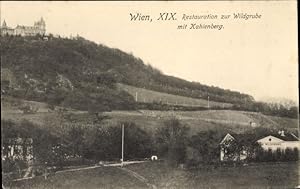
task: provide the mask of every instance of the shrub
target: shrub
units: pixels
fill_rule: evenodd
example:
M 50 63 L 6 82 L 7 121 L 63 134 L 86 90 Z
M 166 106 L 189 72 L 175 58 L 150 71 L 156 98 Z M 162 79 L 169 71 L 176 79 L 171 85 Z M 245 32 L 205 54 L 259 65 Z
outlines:
M 159 128 L 156 133 L 156 144 L 158 149 L 157 150 L 160 156 L 161 156 L 165 157 L 170 164 L 173 165 L 177 166 L 177 165 L 185 162 L 186 158 L 186 151 L 188 140 L 188 135 L 189 127 L 186 126 L 181 124 L 179 120 L 172 118 L 172 119 L 165 121 L 164 126 Z

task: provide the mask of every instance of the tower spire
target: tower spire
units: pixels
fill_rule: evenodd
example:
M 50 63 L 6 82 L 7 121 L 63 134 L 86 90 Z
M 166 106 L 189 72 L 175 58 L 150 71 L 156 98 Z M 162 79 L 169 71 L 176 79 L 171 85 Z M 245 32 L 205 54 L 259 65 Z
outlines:
M 6 21 L 4 19 L 2 26 L 3 27 L 7 27 Z

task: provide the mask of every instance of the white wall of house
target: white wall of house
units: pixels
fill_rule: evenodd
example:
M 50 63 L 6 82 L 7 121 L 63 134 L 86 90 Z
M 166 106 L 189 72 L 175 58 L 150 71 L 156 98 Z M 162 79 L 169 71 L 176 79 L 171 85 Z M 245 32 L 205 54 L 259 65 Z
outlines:
M 8 158 L 15 160 L 24 160 L 28 162 L 29 161 L 33 159 L 33 140 L 30 138 L 12 138 L 8 140 L 7 139 L 8 145 L 6 142 L 5 146 L 2 146 L 2 153 L 1 151 L 2 160 L 6 160 Z
M 220 160 L 223 161 L 224 161 L 224 157 L 225 153 L 224 155 L 224 150 L 225 149 L 221 148 L 220 153 Z
M 28 161 L 32 159 L 33 157 L 33 151 L 32 146 L 13 145 L 11 145 L 7 147 L 10 149 L 10 150 L 8 154 L 8 158 L 10 158 L 10 156 L 13 160 L 17 159 L 20 160 L 24 160 Z M 24 154 L 25 151 L 25 157 L 23 156 Z M 25 148 L 27 149 L 24 149 Z
M 261 146 L 264 150 L 269 150 L 276 151 L 278 149 L 284 150 L 288 148 L 292 149 L 297 148 L 299 151 L 300 149 L 300 141 L 285 141 L 278 138 L 270 135 L 270 136 L 265 137 L 257 141 Z
M 300 141 L 287 141 L 282 143 L 282 147 L 286 149 L 288 148 L 292 149 L 297 148 L 299 151 L 300 149 Z

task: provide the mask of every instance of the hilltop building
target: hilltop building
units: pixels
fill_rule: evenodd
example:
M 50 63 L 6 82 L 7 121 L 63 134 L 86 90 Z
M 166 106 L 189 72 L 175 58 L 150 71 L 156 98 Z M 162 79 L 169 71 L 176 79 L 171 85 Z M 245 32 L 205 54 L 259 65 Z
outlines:
M 17 25 L 18 26 L 14 28 L 8 27 L 6 22 L 4 19 L 2 26 L 0 27 L 1 33 L 1 35 L 12 35 L 29 36 L 35 36 L 39 34 L 40 35 L 45 35 L 46 30 L 46 26 L 45 22 L 43 18 L 42 18 L 38 21 L 34 22 L 34 24 L 33 26 L 29 26 Z

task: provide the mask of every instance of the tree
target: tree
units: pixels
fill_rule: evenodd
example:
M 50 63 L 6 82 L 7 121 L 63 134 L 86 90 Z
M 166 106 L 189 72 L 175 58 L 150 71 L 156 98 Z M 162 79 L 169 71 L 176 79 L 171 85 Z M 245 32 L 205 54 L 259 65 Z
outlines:
M 121 155 L 121 131 L 118 127 L 108 126 L 105 127 L 93 126 L 93 128 L 89 128 L 88 132 L 85 134 L 89 135 L 86 138 L 84 153 L 84 157 L 90 159 L 92 159 L 98 161 L 103 160 L 107 160 L 120 159 Z
M 283 154 L 281 149 L 279 148 L 274 152 L 275 154 L 274 153 L 275 158 L 274 156 L 275 161 L 282 161 L 284 157 L 284 154 Z
M 150 157 L 150 156 L 154 150 L 153 147 L 152 140 L 149 134 L 134 123 L 130 122 L 124 122 L 126 123 L 121 123 L 121 125 L 124 124 L 124 136 L 125 140 L 124 147 L 124 158 L 127 159 L 143 158 Z
M 223 136 L 224 137 L 226 132 L 218 130 L 220 131 L 208 130 L 210 131 L 205 131 L 199 132 L 195 135 L 193 135 L 189 141 L 189 146 L 196 152 L 194 156 L 190 157 L 188 157 L 189 161 L 193 161 L 196 163 L 211 163 L 219 161 L 220 153 L 220 148 L 219 144 Z
M 97 77 L 97 83 L 99 84 L 103 84 L 107 86 L 112 88 L 115 87 L 116 80 L 112 74 L 111 73 L 103 72 L 101 73 L 99 73 Z
M 163 126 L 159 128 L 156 134 L 156 142 L 158 149 L 158 151 L 159 155 L 165 157 L 169 163 L 173 165 L 177 165 L 180 163 L 184 163 L 186 156 L 187 135 L 188 135 L 189 127 L 182 125 L 178 119 L 172 118 L 172 119 L 165 121 Z
M 33 151 L 34 163 L 43 164 L 46 162 L 52 163 L 54 164 L 53 160 L 55 159 L 53 154 L 52 147 L 56 144 L 57 138 L 53 136 L 50 132 L 45 129 L 41 129 L 27 120 L 23 120 L 19 123 L 16 123 L 12 121 L 7 121 L 1 120 L 2 143 L 4 148 L 3 154 L 7 154 L 8 153 L 4 151 L 7 149 L 7 145 L 11 145 L 11 140 L 16 140 L 19 138 L 23 139 L 24 141 L 31 138 L 33 142 L 32 147 Z M 20 163 L 21 162 L 13 161 L 11 165 L 15 165 Z
M 68 130 L 67 134 L 66 139 L 68 143 L 68 147 L 70 151 L 70 155 L 71 155 L 74 157 L 82 157 L 83 153 L 84 145 L 84 129 L 80 126 L 74 125 L 73 124 L 69 130 Z
M 299 154 L 300 156 L 298 148 L 294 148 L 293 151 L 293 155 L 294 153 L 293 159 L 294 161 L 298 161 L 299 159 Z
M 268 162 L 271 162 L 275 160 L 275 156 L 274 152 L 270 149 L 268 149 L 266 153 L 266 159 L 264 159 Z
M 253 142 L 248 145 L 247 156 L 247 161 L 261 161 L 264 156 L 264 150 L 259 143 L 255 142 L 253 144 Z
M 298 155 L 299 154 L 294 154 L 294 151 L 292 149 L 288 148 L 286 149 L 285 150 L 285 151 L 284 158 L 285 156 L 284 160 L 287 161 L 292 161 L 296 158 L 294 157 Z

